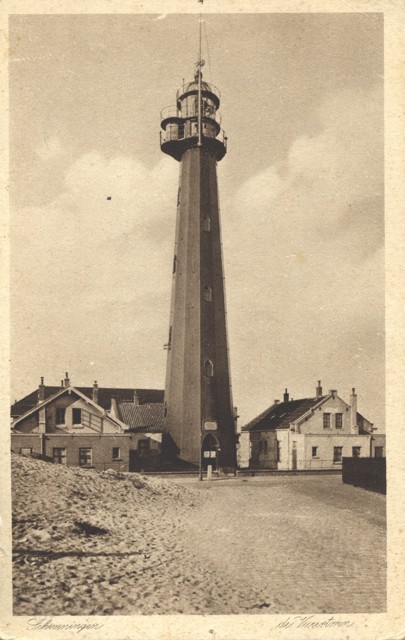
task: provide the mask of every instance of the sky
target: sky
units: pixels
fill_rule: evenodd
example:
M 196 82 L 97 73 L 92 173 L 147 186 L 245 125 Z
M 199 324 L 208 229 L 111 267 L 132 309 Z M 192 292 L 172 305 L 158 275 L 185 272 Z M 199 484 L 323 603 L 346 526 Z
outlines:
M 384 430 L 383 22 L 381 14 L 203 14 L 204 78 L 220 88 L 222 123 L 228 137 L 228 152 L 218 168 L 233 398 L 243 425 L 266 408 L 288 388 L 291 398 L 312 397 L 319 378 L 325 391 L 335 389 L 348 402 L 352 386 L 357 390 L 359 412 Z M 175 102 L 176 89 L 193 76 L 198 46 L 198 18 L 196 14 L 138 15 L 62 15 L 16 15 L 10 18 L 11 264 L 11 364 L 13 400 L 33 390 L 44 375 L 46 384 L 59 384 L 66 370 L 74 384 L 164 388 L 171 279 L 179 164 L 159 150 L 160 109 Z

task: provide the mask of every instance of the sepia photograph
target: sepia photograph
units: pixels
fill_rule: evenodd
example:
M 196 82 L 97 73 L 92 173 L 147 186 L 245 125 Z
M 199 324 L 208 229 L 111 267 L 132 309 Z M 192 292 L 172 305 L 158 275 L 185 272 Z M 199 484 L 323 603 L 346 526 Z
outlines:
M 387 563 L 386 320 L 386 252 L 384 136 L 384 13 L 380 11 L 326 12 L 216 11 L 207 0 L 191 0 L 176 12 L 17 12 L 8 15 L 10 323 L 10 385 L 8 454 L 11 472 L 12 617 L 22 621 L 21 637 L 88 637 L 112 617 L 139 616 L 134 637 L 151 616 L 205 617 L 207 632 L 200 638 L 252 640 L 246 629 L 237 636 L 215 631 L 210 616 L 240 620 L 258 615 L 257 627 L 278 615 L 271 627 L 287 637 L 378 638 L 354 633 L 353 615 L 387 614 Z M 173 638 L 196 640 L 190 629 Z

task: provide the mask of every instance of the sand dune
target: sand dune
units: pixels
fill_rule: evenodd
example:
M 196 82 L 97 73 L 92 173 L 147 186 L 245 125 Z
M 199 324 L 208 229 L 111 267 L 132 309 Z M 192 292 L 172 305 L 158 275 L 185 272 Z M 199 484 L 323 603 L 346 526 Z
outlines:
M 13 577 L 14 611 L 15 615 L 47 615 L 216 613 L 250 611 L 256 603 L 239 592 L 237 586 L 225 583 L 208 564 L 201 565 L 187 538 L 187 519 L 191 510 L 199 508 L 209 497 L 207 493 L 159 478 L 147 478 L 131 473 L 99 472 L 57 465 L 13 454 Z

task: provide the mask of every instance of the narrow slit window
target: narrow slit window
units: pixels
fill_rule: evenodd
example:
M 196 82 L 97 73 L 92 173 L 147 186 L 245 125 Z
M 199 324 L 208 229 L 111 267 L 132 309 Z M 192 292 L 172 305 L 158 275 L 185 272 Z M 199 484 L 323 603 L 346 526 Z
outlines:
M 213 377 L 214 373 L 214 366 L 212 361 L 210 360 L 206 360 L 204 366 L 204 373 L 206 377 Z
M 175 274 L 177 269 L 177 255 L 174 255 L 173 264 L 173 274 Z
M 209 216 L 205 216 L 203 219 L 203 231 L 208 232 L 212 231 L 211 230 L 211 221 Z
M 212 302 L 212 289 L 208 285 L 204 287 L 203 292 L 203 299 L 207 302 Z

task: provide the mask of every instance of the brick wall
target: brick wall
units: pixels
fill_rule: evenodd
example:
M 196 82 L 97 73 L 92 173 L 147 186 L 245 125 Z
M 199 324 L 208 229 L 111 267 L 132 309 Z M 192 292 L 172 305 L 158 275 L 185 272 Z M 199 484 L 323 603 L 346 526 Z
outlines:
M 86 448 L 91 449 L 91 464 L 81 466 L 92 467 L 99 471 L 106 469 L 113 469 L 117 471 L 129 471 L 130 450 L 137 451 L 138 447 L 138 441 L 145 438 L 145 434 L 44 434 L 43 439 L 43 449 L 41 449 L 41 436 L 37 434 L 29 434 L 11 433 L 11 450 L 20 454 L 22 449 L 32 449 L 32 453 L 42 454 L 53 459 L 54 448 L 66 449 L 66 465 L 71 466 L 80 466 L 80 450 Z M 151 441 L 151 454 L 156 464 L 160 459 L 160 447 L 158 442 Z M 113 459 L 113 448 L 118 448 L 120 454 L 118 459 Z

